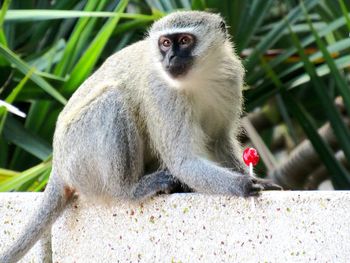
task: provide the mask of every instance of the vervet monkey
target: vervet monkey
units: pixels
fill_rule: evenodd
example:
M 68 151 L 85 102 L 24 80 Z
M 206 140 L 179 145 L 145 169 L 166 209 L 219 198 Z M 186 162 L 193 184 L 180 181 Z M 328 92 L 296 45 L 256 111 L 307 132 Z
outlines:
M 240 116 L 242 112 L 242 90 L 244 71 L 240 60 L 235 53 L 223 20 L 219 15 L 195 11 L 173 13 L 154 23 L 145 39 L 123 49 L 110 57 L 91 77 L 86 80 L 70 99 L 58 118 L 53 144 L 53 164 L 52 173 L 39 210 L 14 245 L 0 257 L 0 263 L 16 262 L 32 247 L 42 234 L 55 220 L 74 197 L 85 196 L 93 198 L 143 199 L 160 192 L 169 191 L 180 182 L 196 192 L 210 194 L 232 195 L 245 197 L 257 195 L 259 191 L 266 189 L 279 189 L 272 183 L 249 176 L 247 170 L 242 162 L 241 151 L 236 135 L 240 130 Z

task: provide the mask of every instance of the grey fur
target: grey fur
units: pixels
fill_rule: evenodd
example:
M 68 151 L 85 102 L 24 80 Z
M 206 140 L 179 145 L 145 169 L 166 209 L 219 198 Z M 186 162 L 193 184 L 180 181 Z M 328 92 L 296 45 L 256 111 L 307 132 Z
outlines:
M 180 182 L 197 192 L 205 193 L 244 196 L 256 195 L 262 189 L 276 187 L 270 183 L 248 176 L 241 159 L 241 151 L 236 136 L 240 129 L 239 120 L 242 108 L 242 90 L 244 70 L 240 61 L 235 54 L 230 40 L 222 30 L 222 18 L 218 15 L 201 12 L 177 12 L 166 17 L 155 23 L 150 30 L 149 36 L 111 56 L 91 77 L 86 80 L 70 99 L 58 118 L 53 145 L 53 172 L 41 208 L 15 245 L 0 257 L 2 263 L 14 262 L 24 255 L 60 213 L 72 197 L 71 191 L 78 195 L 93 198 L 106 198 L 139 199 L 146 198 L 160 191 L 169 192 Z M 197 36 L 198 42 L 194 51 L 195 59 L 192 69 L 182 80 L 172 80 L 164 71 L 159 64 L 160 54 L 157 43 L 159 35 L 164 30 L 172 31 L 181 29 Z M 154 168 L 167 169 L 156 172 Z M 154 173 L 145 176 L 145 171 Z

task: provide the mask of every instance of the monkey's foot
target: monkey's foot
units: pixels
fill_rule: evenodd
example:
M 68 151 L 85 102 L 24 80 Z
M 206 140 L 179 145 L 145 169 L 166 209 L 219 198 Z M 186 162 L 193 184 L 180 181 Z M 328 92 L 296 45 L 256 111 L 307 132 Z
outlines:
M 158 171 L 146 176 L 142 177 L 141 179 L 134 189 L 133 194 L 133 199 L 144 199 L 155 195 L 161 193 L 172 193 L 180 191 L 184 189 L 182 185 L 178 180 L 173 177 L 169 171 L 165 170 L 162 171 Z

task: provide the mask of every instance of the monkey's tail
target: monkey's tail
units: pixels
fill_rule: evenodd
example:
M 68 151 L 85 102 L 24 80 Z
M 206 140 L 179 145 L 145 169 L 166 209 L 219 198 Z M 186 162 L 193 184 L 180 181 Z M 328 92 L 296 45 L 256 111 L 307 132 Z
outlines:
M 31 219 L 24 229 L 20 236 L 15 242 L 4 254 L 0 255 L 0 263 L 10 263 L 19 261 L 39 239 L 44 232 L 51 227 L 51 226 L 59 216 L 70 201 L 74 199 L 75 195 L 75 190 L 65 185 L 63 181 L 53 172 L 52 173 L 49 182 L 45 190 L 43 198 L 38 210 Z

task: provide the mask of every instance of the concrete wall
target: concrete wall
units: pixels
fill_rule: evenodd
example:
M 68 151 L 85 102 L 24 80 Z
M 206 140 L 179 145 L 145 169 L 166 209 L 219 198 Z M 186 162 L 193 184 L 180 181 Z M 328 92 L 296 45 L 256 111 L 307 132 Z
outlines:
M 117 201 L 111 204 L 103 204 L 80 202 L 73 204 L 55 224 L 52 230 L 52 250 L 53 262 L 216 262 L 350 262 L 350 192 L 320 192 L 264 192 L 261 197 L 248 199 L 219 196 L 208 196 L 197 194 L 176 194 L 168 196 L 161 196 L 140 204 L 124 203 Z M 5 245 L 16 237 L 18 230 L 28 219 L 30 213 L 38 203 L 41 194 L 24 193 L 0 194 L 0 252 Z M 21 262 L 42 262 L 40 253 L 45 255 L 45 246 L 38 246 Z

